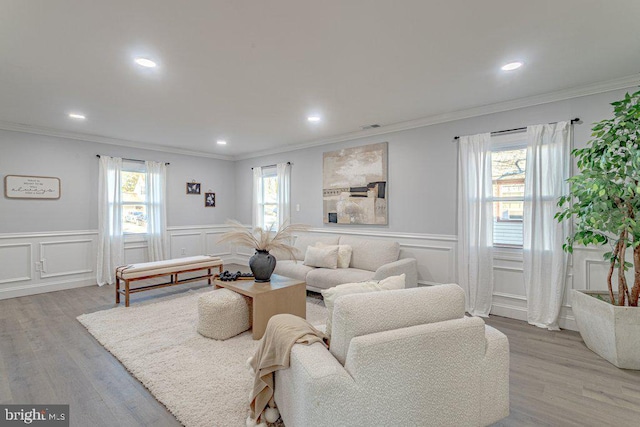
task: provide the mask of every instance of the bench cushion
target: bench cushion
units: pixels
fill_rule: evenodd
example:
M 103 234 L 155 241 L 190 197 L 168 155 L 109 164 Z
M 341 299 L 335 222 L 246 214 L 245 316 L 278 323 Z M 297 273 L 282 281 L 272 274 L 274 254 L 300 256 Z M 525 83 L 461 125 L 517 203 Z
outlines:
M 195 256 L 161 261 L 132 264 L 120 267 L 116 271 L 116 276 L 122 279 L 130 279 L 160 274 L 167 274 L 193 269 L 200 269 L 222 265 L 222 261 L 219 257 L 207 256 Z

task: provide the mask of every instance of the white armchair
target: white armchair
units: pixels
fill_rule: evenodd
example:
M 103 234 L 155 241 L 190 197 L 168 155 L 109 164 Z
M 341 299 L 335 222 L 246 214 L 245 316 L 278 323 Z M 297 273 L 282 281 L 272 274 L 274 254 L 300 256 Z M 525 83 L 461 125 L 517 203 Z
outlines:
M 497 421 L 509 414 L 509 352 L 507 336 L 488 326 L 479 318 L 464 317 L 464 293 L 458 285 L 436 286 L 342 296 L 335 301 L 331 350 L 318 343 L 310 346 L 294 345 L 290 359 L 290 368 L 276 372 L 275 399 L 285 425 L 291 427 L 399 425 L 407 426 L 483 426 Z

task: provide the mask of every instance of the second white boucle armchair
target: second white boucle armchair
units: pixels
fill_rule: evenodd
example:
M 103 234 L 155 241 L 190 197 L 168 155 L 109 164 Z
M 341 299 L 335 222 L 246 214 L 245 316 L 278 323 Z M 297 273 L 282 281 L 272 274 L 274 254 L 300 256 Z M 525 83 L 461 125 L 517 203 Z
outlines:
M 507 337 L 478 318 L 464 317 L 464 292 L 456 285 L 435 286 L 343 296 L 336 300 L 334 312 L 331 351 L 318 343 L 310 346 L 293 345 L 290 368 L 276 372 L 275 399 L 286 427 L 315 426 L 483 426 L 497 421 L 509 414 L 509 351 Z

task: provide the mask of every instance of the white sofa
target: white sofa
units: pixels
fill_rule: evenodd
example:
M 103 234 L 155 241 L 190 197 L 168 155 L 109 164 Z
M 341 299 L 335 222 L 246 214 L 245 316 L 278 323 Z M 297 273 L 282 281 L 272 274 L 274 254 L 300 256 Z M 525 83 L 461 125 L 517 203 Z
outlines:
M 337 236 L 328 236 L 313 234 L 305 234 L 297 237 L 294 245 L 296 255 L 295 260 L 287 259 L 284 255 L 276 253 L 277 264 L 274 272 L 277 274 L 305 281 L 307 285 L 307 289 L 318 292 L 341 284 L 371 280 L 379 280 L 395 275 L 406 274 L 406 287 L 417 287 L 417 261 L 412 258 L 406 258 L 400 259 L 400 248 L 399 243 L 386 240 L 361 238 L 347 235 Z M 334 269 L 310 267 L 303 264 L 307 247 L 313 246 L 318 242 L 328 245 L 350 245 L 353 251 L 349 268 L 340 268 Z
M 486 326 L 481 318 L 465 316 L 464 291 L 455 284 L 342 296 L 335 301 L 330 351 L 318 342 L 310 346 L 293 345 L 290 358 L 290 368 L 276 372 L 275 401 L 286 427 L 359 426 L 483 426 L 496 422 L 509 414 L 509 349 L 507 337 L 492 327 Z

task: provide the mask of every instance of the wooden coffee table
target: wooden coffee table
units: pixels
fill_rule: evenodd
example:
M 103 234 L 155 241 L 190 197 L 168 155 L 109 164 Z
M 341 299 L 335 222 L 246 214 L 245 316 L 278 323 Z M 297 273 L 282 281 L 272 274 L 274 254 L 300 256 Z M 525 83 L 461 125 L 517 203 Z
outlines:
M 252 280 L 223 281 L 215 279 L 214 284 L 216 288 L 226 288 L 252 299 L 252 331 L 254 341 L 263 337 L 269 319 L 274 315 L 285 313 L 291 314 L 306 318 L 306 282 L 274 274 L 272 274 L 271 282 L 257 283 Z

